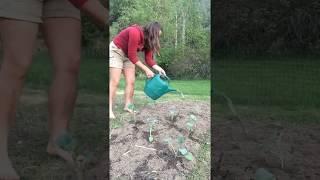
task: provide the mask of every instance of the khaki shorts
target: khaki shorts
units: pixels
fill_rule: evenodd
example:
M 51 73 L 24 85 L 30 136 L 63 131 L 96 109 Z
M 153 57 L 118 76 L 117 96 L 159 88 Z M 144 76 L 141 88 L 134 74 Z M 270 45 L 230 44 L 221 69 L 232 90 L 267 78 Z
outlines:
M 112 41 L 109 46 L 109 67 L 116 68 L 124 69 L 125 68 L 134 68 L 135 66 L 125 55 L 123 51 L 114 44 L 113 41 Z
M 43 18 L 54 17 L 62 17 L 75 18 L 80 20 L 80 11 L 75 7 L 67 0 L 0 0 L 0 17 L 5 18 L 21 20 L 38 23 L 42 23 Z

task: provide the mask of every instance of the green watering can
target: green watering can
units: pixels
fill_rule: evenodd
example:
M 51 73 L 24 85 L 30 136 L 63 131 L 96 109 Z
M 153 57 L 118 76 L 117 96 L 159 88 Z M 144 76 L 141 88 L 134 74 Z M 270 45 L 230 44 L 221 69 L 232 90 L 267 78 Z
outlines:
M 151 98 L 151 99 L 155 100 L 159 98 L 165 94 L 172 91 L 176 91 L 176 90 L 170 87 L 169 84 L 169 79 L 168 77 L 164 75 L 156 74 L 153 78 L 147 79 L 145 85 L 144 90 L 145 94 Z

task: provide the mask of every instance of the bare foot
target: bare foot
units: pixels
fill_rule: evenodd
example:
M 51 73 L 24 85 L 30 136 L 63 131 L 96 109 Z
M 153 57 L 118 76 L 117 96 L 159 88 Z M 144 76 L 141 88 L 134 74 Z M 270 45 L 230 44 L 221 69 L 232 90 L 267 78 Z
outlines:
M 13 170 L 12 164 L 9 158 L 8 157 L 2 158 L 1 156 L 0 161 L 0 180 L 20 180 L 20 178 L 14 169 Z
M 137 112 L 135 109 L 134 105 L 133 104 L 129 104 L 124 107 L 124 111 L 126 111 L 132 114 L 134 113 L 138 113 Z
M 54 155 L 58 156 L 66 161 L 71 165 L 74 165 L 75 164 L 72 156 L 72 153 L 64 150 L 57 145 L 56 143 L 50 142 L 49 141 L 47 148 L 47 150 L 48 154 L 53 155 Z

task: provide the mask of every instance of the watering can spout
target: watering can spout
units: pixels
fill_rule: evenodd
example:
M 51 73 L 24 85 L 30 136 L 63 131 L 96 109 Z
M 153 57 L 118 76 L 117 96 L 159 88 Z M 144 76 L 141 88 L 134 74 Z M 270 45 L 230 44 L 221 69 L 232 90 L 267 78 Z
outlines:
M 177 90 L 171 87 L 168 87 L 167 93 L 168 92 L 177 91 Z

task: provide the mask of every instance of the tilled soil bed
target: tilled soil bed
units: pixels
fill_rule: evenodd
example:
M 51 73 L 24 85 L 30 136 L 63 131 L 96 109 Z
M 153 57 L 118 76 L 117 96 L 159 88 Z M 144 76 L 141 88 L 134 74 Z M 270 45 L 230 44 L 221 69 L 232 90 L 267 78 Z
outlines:
M 210 142 L 210 104 L 206 102 L 179 102 L 158 103 L 153 105 L 147 105 L 139 111 L 133 119 L 120 128 L 114 129 L 110 132 L 110 179 L 117 179 L 122 178 L 129 179 L 186 179 L 187 174 L 190 173 L 197 163 L 197 153 L 202 143 Z M 177 152 L 179 146 L 176 140 L 179 135 L 184 135 L 186 139 L 185 143 L 185 147 L 192 153 L 195 158 L 191 161 L 187 160 Z M 186 123 L 191 114 L 195 115 L 197 120 L 192 133 L 188 133 Z M 149 123 L 150 117 L 157 120 L 152 132 L 153 138 L 153 142 L 148 142 L 149 132 Z M 170 118 L 169 109 L 174 109 L 180 114 L 174 119 Z M 172 144 L 168 145 L 165 141 L 169 137 L 173 139 Z M 210 164 L 210 158 L 207 163 Z
M 249 118 L 243 120 L 245 127 L 248 132 L 248 136 L 245 135 L 243 130 L 240 125 L 239 121 L 231 118 L 215 118 L 214 123 L 213 135 L 214 147 L 214 179 L 219 180 L 235 180 L 233 179 L 246 180 L 255 179 L 255 174 L 258 168 L 262 168 L 273 174 L 279 180 L 316 180 L 320 179 L 320 126 L 316 124 L 304 124 L 294 125 L 291 123 L 272 120 Z

